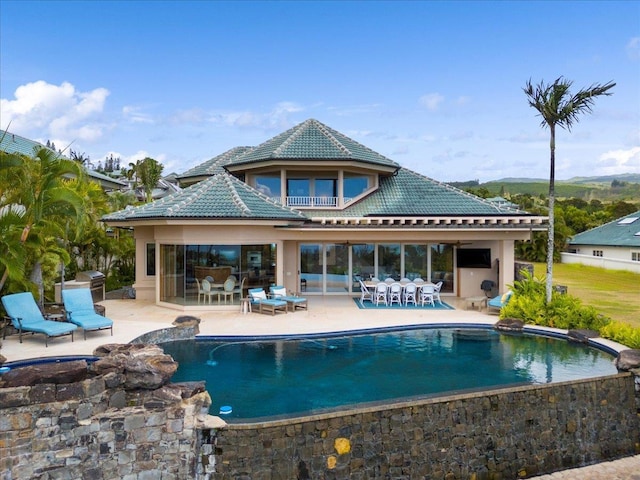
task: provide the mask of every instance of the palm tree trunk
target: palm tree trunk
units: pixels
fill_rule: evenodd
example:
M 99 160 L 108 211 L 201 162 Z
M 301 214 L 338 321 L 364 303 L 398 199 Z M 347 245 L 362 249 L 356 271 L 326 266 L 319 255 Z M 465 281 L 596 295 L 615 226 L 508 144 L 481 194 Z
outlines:
M 554 217 L 555 195 L 555 125 L 550 125 L 550 172 L 549 191 L 548 202 L 549 212 L 548 216 L 549 220 L 548 230 L 547 249 L 546 287 L 546 302 L 550 304 L 552 296 L 553 269 L 554 251 Z

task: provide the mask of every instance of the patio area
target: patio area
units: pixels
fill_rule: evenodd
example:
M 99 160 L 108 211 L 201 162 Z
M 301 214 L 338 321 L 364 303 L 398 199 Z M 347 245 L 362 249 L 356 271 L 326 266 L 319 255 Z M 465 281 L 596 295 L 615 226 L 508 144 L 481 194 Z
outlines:
M 243 314 L 240 309 L 221 311 L 191 310 L 187 312 L 159 307 L 149 302 L 128 299 L 108 300 L 99 303 L 106 308 L 106 316 L 114 321 L 113 337 L 106 331 L 88 332 L 87 339 L 83 339 L 82 332 L 76 331 L 73 343 L 68 336 L 49 339 L 49 346 L 45 347 L 44 335 L 23 335 L 23 344 L 19 343 L 18 335 L 9 335 L 4 339 L 0 353 L 10 361 L 69 355 L 90 355 L 98 346 L 111 343 L 127 343 L 145 333 L 171 326 L 177 316 L 190 315 L 201 318 L 200 335 L 233 335 L 240 336 L 320 333 L 406 325 L 450 323 L 493 325 L 498 319 L 497 315 L 488 314 L 486 310 L 480 311 L 465 310 L 464 299 L 446 298 L 447 303 L 454 306 L 455 310 L 409 309 L 379 310 L 359 309 L 349 296 L 308 296 L 309 309 L 286 313 L 279 313 L 274 316 L 255 313 Z

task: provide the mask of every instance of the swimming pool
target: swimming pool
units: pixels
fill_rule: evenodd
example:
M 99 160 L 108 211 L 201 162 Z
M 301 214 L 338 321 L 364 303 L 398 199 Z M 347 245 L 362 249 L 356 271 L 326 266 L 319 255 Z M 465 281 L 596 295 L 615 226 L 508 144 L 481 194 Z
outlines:
M 612 355 L 597 349 L 567 342 L 559 339 L 527 334 L 503 334 L 490 329 L 437 328 L 366 334 L 291 339 L 283 338 L 266 340 L 238 339 L 227 341 L 198 339 L 169 342 L 161 346 L 180 364 L 172 382 L 205 380 L 212 400 L 211 414 L 218 415 L 221 407 L 231 407 L 224 417 L 229 422 L 263 418 L 275 418 L 322 412 L 333 409 L 416 396 L 435 396 L 500 386 L 557 382 L 615 374 Z

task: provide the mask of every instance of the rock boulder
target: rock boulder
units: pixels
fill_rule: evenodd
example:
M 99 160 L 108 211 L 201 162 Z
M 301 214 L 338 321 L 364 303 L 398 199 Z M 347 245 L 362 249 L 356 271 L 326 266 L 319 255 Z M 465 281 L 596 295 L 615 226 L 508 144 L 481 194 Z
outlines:
M 168 383 L 177 369 L 178 365 L 171 356 L 165 354 L 161 348 L 156 345 L 142 344 L 128 344 L 124 345 L 114 344 L 100 346 L 93 354 L 99 356 L 98 360 L 91 365 L 91 370 L 98 375 L 103 375 L 109 373 L 124 375 L 123 387 L 127 390 L 143 389 L 148 390 L 156 389 Z

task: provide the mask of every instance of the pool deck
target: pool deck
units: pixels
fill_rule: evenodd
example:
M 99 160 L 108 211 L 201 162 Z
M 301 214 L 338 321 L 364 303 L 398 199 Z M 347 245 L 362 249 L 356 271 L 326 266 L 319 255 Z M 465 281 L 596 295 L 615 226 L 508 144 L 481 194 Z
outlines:
M 498 320 L 498 316 L 490 313 L 485 309 L 466 309 L 465 299 L 443 298 L 444 301 L 455 307 L 455 310 L 430 310 L 426 309 L 386 310 L 359 309 L 350 297 L 308 297 L 309 308 L 291 313 L 279 313 L 274 316 L 256 313 L 243 314 L 239 307 L 224 311 L 190 310 L 186 312 L 157 306 L 149 302 L 138 300 L 107 300 L 100 302 L 106 309 L 106 316 L 114 320 L 113 337 L 107 331 L 89 332 L 85 341 L 81 330 L 75 333 L 73 342 L 67 337 L 49 339 L 49 346 L 45 348 L 44 335 L 26 335 L 21 345 L 17 335 L 7 336 L 3 341 L 0 353 L 10 361 L 70 355 L 91 355 L 98 346 L 111 343 L 127 343 L 145 333 L 171 326 L 177 316 L 190 315 L 201 318 L 200 335 L 225 336 L 250 336 L 311 334 L 414 325 L 474 325 L 491 326 Z M 578 479 L 640 480 L 640 454 L 619 460 L 537 477 L 539 480 Z M 619 350 L 625 347 L 613 342 L 601 341 L 610 349 Z

